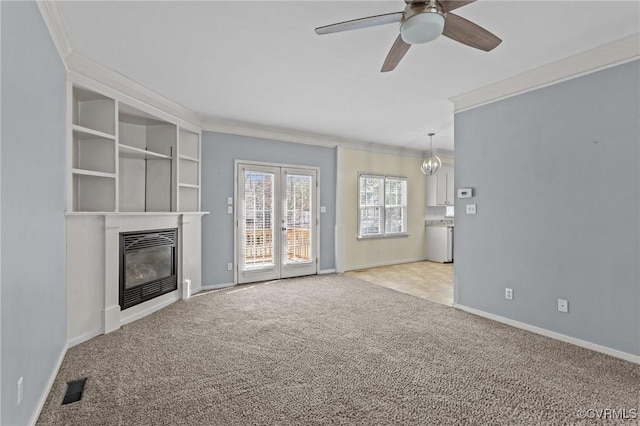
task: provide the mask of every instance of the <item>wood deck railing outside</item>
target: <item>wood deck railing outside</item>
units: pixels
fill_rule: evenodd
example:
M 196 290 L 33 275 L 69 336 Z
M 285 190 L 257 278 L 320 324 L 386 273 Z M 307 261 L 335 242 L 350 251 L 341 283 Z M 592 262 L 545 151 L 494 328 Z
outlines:
M 245 264 L 249 265 L 273 262 L 273 237 L 271 229 L 246 230 L 245 259 Z M 307 262 L 311 260 L 311 253 L 310 230 L 306 229 L 294 229 L 287 229 L 287 260 L 291 262 Z

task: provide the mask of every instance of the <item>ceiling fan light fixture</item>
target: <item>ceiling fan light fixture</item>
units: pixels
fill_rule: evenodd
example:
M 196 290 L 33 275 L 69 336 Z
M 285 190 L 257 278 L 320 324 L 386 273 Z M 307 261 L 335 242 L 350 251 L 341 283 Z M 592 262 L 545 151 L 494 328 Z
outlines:
M 435 39 L 442 34 L 445 23 L 445 17 L 440 13 L 436 11 L 427 11 L 413 15 L 401 23 L 400 30 L 403 41 L 408 44 L 417 44 L 426 43 Z

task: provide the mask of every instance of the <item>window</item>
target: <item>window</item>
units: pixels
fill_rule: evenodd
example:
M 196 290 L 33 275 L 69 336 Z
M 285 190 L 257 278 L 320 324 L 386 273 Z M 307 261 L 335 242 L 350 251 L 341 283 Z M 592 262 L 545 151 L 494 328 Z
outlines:
M 368 175 L 359 176 L 359 238 L 392 236 L 406 234 L 407 230 L 407 178 Z

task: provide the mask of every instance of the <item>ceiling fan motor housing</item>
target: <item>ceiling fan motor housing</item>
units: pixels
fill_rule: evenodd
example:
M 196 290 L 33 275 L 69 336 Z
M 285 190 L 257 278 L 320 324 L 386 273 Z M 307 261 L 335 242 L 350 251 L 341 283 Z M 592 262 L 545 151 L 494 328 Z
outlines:
M 430 2 L 418 4 L 413 3 L 406 6 L 403 19 L 400 27 L 400 31 L 403 41 L 408 44 L 417 44 L 426 43 L 433 40 L 442 34 L 445 22 L 445 15 L 443 10 L 437 1 L 432 0 Z

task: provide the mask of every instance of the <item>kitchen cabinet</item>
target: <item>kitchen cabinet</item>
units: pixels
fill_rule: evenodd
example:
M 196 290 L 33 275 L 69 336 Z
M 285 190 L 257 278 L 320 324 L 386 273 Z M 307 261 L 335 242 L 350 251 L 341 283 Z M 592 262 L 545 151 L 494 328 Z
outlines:
M 453 205 L 455 200 L 454 177 L 454 169 L 452 164 L 443 164 L 437 174 L 427 177 L 427 206 L 440 206 Z

